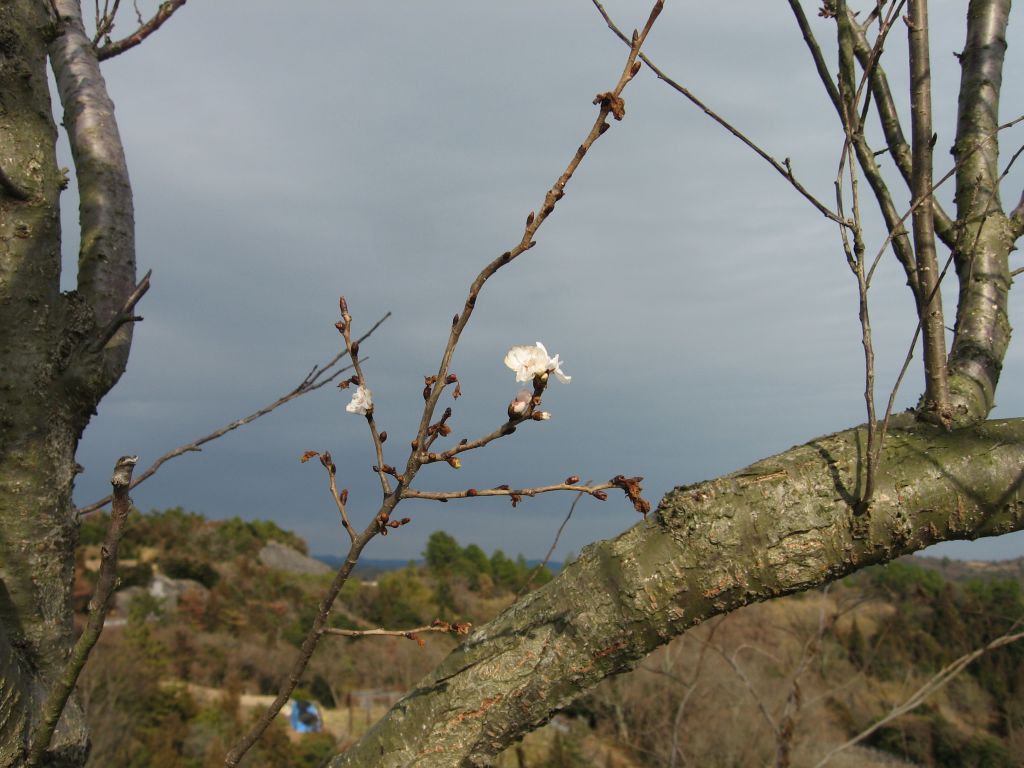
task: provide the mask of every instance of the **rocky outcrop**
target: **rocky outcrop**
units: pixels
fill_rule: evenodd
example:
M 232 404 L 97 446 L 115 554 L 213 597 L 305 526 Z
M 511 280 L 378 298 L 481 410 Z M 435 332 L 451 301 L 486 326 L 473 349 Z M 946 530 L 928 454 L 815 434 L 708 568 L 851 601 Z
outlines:
M 332 569 L 324 563 L 309 557 L 291 547 L 276 541 L 271 541 L 260 550 L 258 557 L 261 563 L 267 567 L 276 570 L 305 575 L 318 575 L 330 573 Z

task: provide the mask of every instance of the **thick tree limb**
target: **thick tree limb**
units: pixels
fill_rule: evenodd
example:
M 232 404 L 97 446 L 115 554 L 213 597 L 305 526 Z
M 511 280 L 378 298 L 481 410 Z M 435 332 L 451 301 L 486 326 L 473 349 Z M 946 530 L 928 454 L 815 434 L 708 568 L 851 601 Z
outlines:
M 50 45 L 49 54 L 64 111 L 64 124 L 70 141 L 79 188 L 81 240 L 78 267 L 78 293 L 91 307 L 98 332 L 116 317 L 136 286 L 133 202 L 125 158 L 114 114 L 114 106 L 108 94 L 95 50 L 84 29 L 79 0 L 53 0 L 60 15 L 63 33 Z M 127 361 L 132 325 L 123 324 L 106 347 L 108 369 L 96 384 L 103 394 L 119 377 Z
M 960 288 L 954 339 L 948 362 L 950 390 L 955 419 L 961 424 L 983 419 L 994 405 L 995 391 L 1011 332 L 1007 312 L 1010 283 L 1008 257 L 1017 236 L 1012 221 L 1001 212 L 998 187 L 999 101 L 1006 44 L 1005 36 L 1010 6 L 1010 0 L 970 0 L 966 44 L 960 59 L 962 67 L 957 132 L 953 153 L 957 161 L 956 190 L 958 233 L 955 254 Z
M 952 433 L 905 419 L 891 429 L 884 450 L 875 502 L 868 515 L 853 514 L 863 479 L 864 429 L 857 429 L 821 438 L 717 480 L 675 489 L 663 499 L 655 515 L 613 540 L 591 545 L 558 577 L 476 631 L 406 697 L 352 749 L 332 761 L 331 766 L 432 766 L 481 765 L 603 678 L 630 669 L 651 650 L 702 621 L 747 604 L 819 586 L 871 564 L 880 563 L 942 540 L 995 535 L 1024 528 L 1024 420 L 991 422 Z

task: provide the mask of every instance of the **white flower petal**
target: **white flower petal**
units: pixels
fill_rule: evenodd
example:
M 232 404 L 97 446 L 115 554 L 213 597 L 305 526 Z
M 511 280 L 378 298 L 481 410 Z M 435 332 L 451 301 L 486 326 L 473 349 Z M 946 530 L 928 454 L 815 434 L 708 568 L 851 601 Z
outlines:
M 550 358 L 544 345 L 538 341 L 534 346 L 518 345 L 511 348 L 505 356 L 505 365 L 516 372 L 516 380 L 522 382 L 529 381 L 535 377 L 554 372 L 559 381 L 563 383 L 569 383 L 571 377 L 565 375 L 561 370 L 561 363 L 558 355 Z
M 365 416 L 373 409 L 371 390 L 362 385 L 354 392 L 350 402 L 346 407 L 347 412 Z

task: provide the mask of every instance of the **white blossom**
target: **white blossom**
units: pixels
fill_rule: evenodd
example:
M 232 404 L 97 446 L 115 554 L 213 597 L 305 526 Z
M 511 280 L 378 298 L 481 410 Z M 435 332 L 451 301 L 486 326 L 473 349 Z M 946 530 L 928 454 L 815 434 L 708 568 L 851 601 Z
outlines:
M 371 390 L 361 384 L 353 394 L 352 399 L 346 407 L 346 412 L 362 415 L 366 415 L 371 412 L 373 407 Z
M 522 382 L 529 381 L 536 377 L 543 376 L 553 372 L 558 380 L 563 383 L 569 383 L 572 378 L 563 373 L 558 354 L 550 358 L 544 345 L 538 341 L 535 346 L 523 345 L 513 346 L 505 356 L 505 365 L 516 372 L 516 380 Z

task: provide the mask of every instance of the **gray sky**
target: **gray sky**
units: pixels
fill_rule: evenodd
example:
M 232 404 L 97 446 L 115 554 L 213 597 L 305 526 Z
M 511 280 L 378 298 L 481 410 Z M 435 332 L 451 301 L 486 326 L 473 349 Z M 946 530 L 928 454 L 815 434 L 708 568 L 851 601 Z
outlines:
M 101 406 L 82 443 L 76 501 L 83 505 L 106 493 L 113 460 L 137 452 L 144 463 L 276 398 L 337 349 L 337 295 L 347 295 L 358 331 L 390 310 L 394 315 L 363 347 L 379 425 L 390 433 L 387 461 L 401 466 L 418 419 L 424 374 L 436 371 L 450 323 L 478 269 L 519 240 L 526 214 L 535 209 L 593 123 L 593 94 L 613 87 L 627 54 L 587 0 L 462 1 L 369 3 L 249 1 L 243 4 L 195 0 L 141 47 L 105 64 L 135 188 L 140 272 L 155 271 L 127 373 Z M 462 470 L 430 467 L 417 480 L 422 489 L 549 484 L 572 474 L 601 481 L 617 473 L 644 475 L 646 496 L 655 503 L 672 486 L 714 477 L 813 438 L 864 421 L 855 282 L 845 264 L 837 232 L 762 161 L 645 70 L 626 90 L 627 117 L 597 142 L 532 250 L 488 283 L 453 363 L 465 394 L 455 405 L 453 439 L 478 436 L 498 426 L 518 386 L 501 361 L 509 346 L 541 341 L 562 357 L 571 385 L 552 384 L 543 402 L 555 417 L 464 457 Z M 645 51 L 778 158 L 790 157 L 802 182 L 830 202 L 841 142 L 839 128 L 786 3 L 669 2 Z M 364 524 L 380 496 L 364 420 L 344 412 L 349 395 L 327 387 L 196 453 L 178 459 L 132 494 L 143 510 L 178 505 L 216 517 L 272 518 L 307 538 L 314 553 L 342 552 L 343 537 L 320 464 L 297 461 L 304 449 L 332 451 L 358 525 Z M 572 499 L 548 494 L 513 508 L 506 502 L 405 503 L 414 524 L 370 545 L 368 558 L 417 557 L 429 532 L 444 528 L 463 542 L 541 557 Z M 932 0 L 938 170 L 949 168 L 965 2 Z M 912 299 L 890 254 L 871 293 L 883 401 L 913 333 Z M 582 501 L 558 547 L 558 557 L 637 522 L 631 507 L 616 493 L 606 502 Z M 1006 360 L 996 417 L 1024 414 L 1024 345 L 1016 343 Z M 940 547 L 952 557 L 998 558 L 1024 555 L 1024 535 Z M 888 45 L 890 77 L 905 104 L 905 37 L 901 24 Z M 618 0 L 606 4 L 623 29 L 643 25 L 648 5 Z M 73 189 L 65 196 L 65 250 L 73 265 L 76 202 Z M 1007 78 L 1002 119 L 1024 113 L 1024 91 Z M 916 367 L 897 400 L 901 409 L 915 403 L 922 381 Z M 1021 24 L 1011 30 L 1007 73 L 1020 72 Z M 1016 201 L 1024 176 L 1016 171 L 1003 189 L 1005 200 Z M 1003 135 L 1004 159 L 1023 141 L 1019 127 Z M 832 25 L 814 18 L 822 42 L 833 40 Z M 894 182 L 897 200 L 908 203 L 907 190 Z

